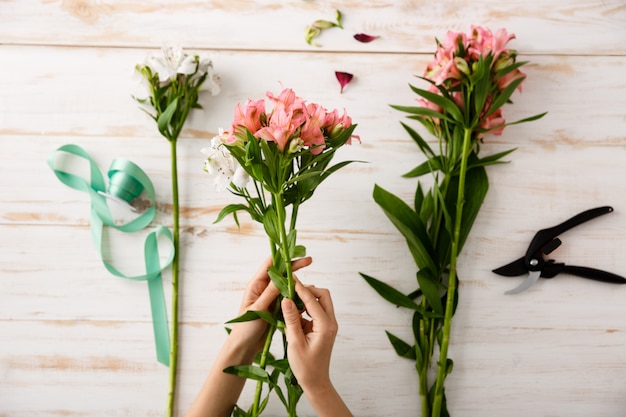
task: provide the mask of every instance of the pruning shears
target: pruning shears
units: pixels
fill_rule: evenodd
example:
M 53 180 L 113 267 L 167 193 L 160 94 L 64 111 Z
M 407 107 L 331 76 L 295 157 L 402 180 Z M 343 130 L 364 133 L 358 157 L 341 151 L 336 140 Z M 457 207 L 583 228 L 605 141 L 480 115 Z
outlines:
M 609 272 L 587 267 L 567 265 L 563 263 L 557 263 L 551 259 L 546 259 L 545 256 L 549 254 L 563 243 L 557 236 L 572 228 L 602 215 L 613 212 L 613 208 L 609 206 L 603 206 L 584 211 L 556 226 L 540 230 L 534 236 L 524 256 L 508 264 L 493 270 L 497 274 L 509 277 L 527 275 L 527 277 L 520 285 L 504 293 L 508 295 L 520 293 L 531 287 L 539 278 L 552 278 L 561 273 L 565 273 L 598 281 L 610 283 L 626 284 L 626 278 Z

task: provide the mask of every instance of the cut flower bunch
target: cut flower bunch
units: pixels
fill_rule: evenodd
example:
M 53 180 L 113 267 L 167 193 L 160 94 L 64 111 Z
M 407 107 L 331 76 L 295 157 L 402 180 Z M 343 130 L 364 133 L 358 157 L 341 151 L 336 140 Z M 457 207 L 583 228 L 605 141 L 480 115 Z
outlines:
M 434 150 L 418 131 L 401 123 L 427 159 L 404 176 L 413 178 L 431 174 L 428 187 L 418 180 L 412 207 L 398 197 L 376 185 L 373 194 L 374 199 L 405 239 L 417 267 L 416 279 L 417 289 L 408 295 L 376 278 L 360 273 L 366 282 L 387 301 L 411 311 L 413 339 L 410 343 L 387 331 L 387 336 L 397 354 L 414 362 L 418 374 L 421 403 L 421 416 L 440 417 L 449 415 L 446 402 L 445 379 L 452 372 L 453 362 L 448 356 L 452 320 L 459 298 L 457 261 L 488 190 L 487 166 L 500 163 L 513 149 L 479 158 L 480 145 L 487 134 L 501 135 L 505 126 L 540 119 L 545 113 L 508 123 L 503 118 L 502 107 L 520 87 L 526 76 L 519 69 L 527 62 L 518 62 L 516 52 L 506 46 L 515 37 L 502 28 L 494 34 L 488 29 L 474 25 L 468 34 L 448 31 L 445 42 L 437 44 L 434 60 L 428 64 L 422 79 L 429 85 L 427 89 L 409 86 L 419 97 L 417 107 L 391 106 L 409 114 L 408 118 L 418 121 L 438 141 Z
M 274 106 L 270 111 L 266 110 L 264 99 L 237 104 L 230 132 L 220 132 L 203 151 L 207 156 L 204 169 L 213 177 L 216 190 L 228 187 L 230 192 L 243 199 L 243 203 L 231 204 L 223 208 L 217 218 L 216 223 L 232 214 L 238 225 L 238 212 L 247 212 L 254 221 L 261 223 L 269 240 L 272 264 L 267 273 L 280 292 L 273 313 L 249 311 L 229 323 L 261 319 L 269 323 L 269 331 L 262 351 L 253 365 L 226 368 L 225 372 L 258 381 L 253 402 L 248 411 L 235 407 L 234 416 L 256 417 L 264 411 L 272 390 L 284 405 L 289 416 L 296 416 L 296 406 L 302 392 L 289 367 L 286 342 L 283 334 L 284 357 L 276 359 L 269 351 L 276 330 L 283 332 L 285 326 L 281 315 L 280 300 L 285 297 L 298 301 L 295 293 L 292 260 L 307 255 L 304 246 L 297 244 L 297 217 L 300 206 L 312 197 L 317 187 L 333 173 L 354 161 L 344 161 L 330 165 L 336 151 L 358 137 L 352 134 L 356 126 L 345 111 L 341 115 L 338 110 L 329 111 L 320 105 L 307 102 L 295 94 L 293 90 L 286 88 L 277 96 L 268 91 L 267 98 Z M 283 384 L 278 383 L 282 374 Z
M 142 91 L 133 97 L 141 104 L 143 110 L 157 123 L 158 132 L 170 142 L 171 175 L 173 200 L 173 233 L 174 255 L 172 266 L 171 346 L 169 360 L 163 362 L 170 367 L 169 387 L 166 416 L 170 417 L 174 414 L 177 368 L 178 346 L 178 298 L 179 276 L 179 213 L 177 159 L 176 150 L 177 141 L 191 110 L 202 108 L 198 101 L 200 92 L 204 89 L 214 96 L 220 92 L 219 78 L 213 71 L 212 61 L 207 57 L 185 54 L 180 46 L 167 45 L 163 47 L 159 53 L 149 55 L 145 62 L 135 67 L 136 72 L 140 75 Z

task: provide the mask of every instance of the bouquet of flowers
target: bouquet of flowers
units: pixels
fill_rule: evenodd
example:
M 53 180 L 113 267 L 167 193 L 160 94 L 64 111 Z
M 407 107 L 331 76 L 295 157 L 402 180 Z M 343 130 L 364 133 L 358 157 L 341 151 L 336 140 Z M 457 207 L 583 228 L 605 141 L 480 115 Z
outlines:
M 438 154 L 417 131 L 402 122 L 403 126 L 427 159 L 404 176 L 415 177 L 432 174 L 431 187 L 427 190 L 418 182 L 412 207 L 379 186 L 375 186 L 373 198 L 405 238 L 418 270 L 416 274 L 417 289 L 408 295 L 373 277 L 361 274 L 368 284 L 386 300 L 413 312 L 412 327 L 414 340 L 408 343 L 387 331 L 387 336 L 398 355 L 414 361 L 419 378 L 422 416 L 440 417 L 448 415 L 444 386 L 445 377 L 452 371 L 453 363 L 448 356 L 452 320 L 458 301 L 458 287 L 457 260 L 488 190 L 486 166 L 498 163 L 514 149 L 480 158 L 480 146 L 486 134 L 501 135 L 505 126 L 540 119 L 545 113 L 509 123 L 503 118 L 502 107 L 520 87 L 526 76 L 519 69 L 527 62 L 517 62 L 517 54 L 506 45 L 515 36 L 502 29 L 494 33 L 484 27 L 472 27 L 469 34 L 448 32 L 444 44 L 438 41 L 434 59 L 427 67 L 422 80 L 428 83 L 428 90 L 410 86 L 419 97 L 420 107 L 393 106 L 421 124 L 437 141 Z M 438 354 L 435 383 L 429 382 L 429 372 L 432 368 L 437 346 Z
M 319 185 L 333 173 L 354 161 L 344 161 L 330 165 L 336 151 L 359 136 L 352 135 L 355 127 L 346 112 L 328 111 L 319 104 L 309 103 L 296 95 L 293 90 L 286 88 L 277 96 L 268 91 L 267 98 L 274 105 L 271 111 L 266 110 L 265 100 L 247 100 L 246 105 L 237 104 L 230 132 L 220 132 L 203 151 L 207 156 L 204 169 L 214 178 L 214 184 L 217 189 L 229 188 L 230 192 L 243 199 L 243 203 L 227 205 L 218 215 L 217 222 L 232 214 L 238 225 L 238 212 L 247 212 L 253 220 L 262 224 L 270 244 L 272 264 L 267 273 L 281 294 L 273 313 L 250 311 L 230 322 L 261 319 L 267 321 L 270 329 L 263 349 L 254 365 L 226 368 L 227 372 L 258 381 L 254 399 L 249 411 L 235 407 L 234 415 L 255 417 L 261 414 L 266 405 L 271 391 L 275 392 L 285 407 L 289 416 L 296 416 L 296 405 L 303 392 L 290 371 L 283 334 L 284 358 L 276 359 L 269 351 L 272 339 L 277 329 L 283 332 L 284 326 L 279 306 L 281 297 L 296 299 L 292 269 L 292 259 L 306 256 L 305 247 L 297 244 L 297 218 L 299 207 L 312 196 Z M 282 373 L 286 394 L 278 382 Z M 263 393 L 263 385 L 268 385 L 267 393 Z
M 172 341 L 169 360 L 170 376 L 167 410 L 167 417 L 173 416 L 175 399 L 178 347 L 177 343 L 178 335 L 179 237 L 179 213 L 176 144 L 190 111 L 194 109 L 202 108 L 198 101 L 200 91 L 206 90 L 214 96 L 220 92 L 219 78 L 213 71 L 212 61 L 208 58 L 184 53 L 181 47 L 164 46 L 159 54 L 151 54 L 144 63 L 136 66 L 136 71 L 141 75 L 142 85 L 146 91 L 133 97 L 142 105 L 143 110 L 157 123 L 158 132 L 170 142 L 172 192 L 173 196 L 173 232 L 174 256 L 172 263 L 172 294 L 171 335 Z

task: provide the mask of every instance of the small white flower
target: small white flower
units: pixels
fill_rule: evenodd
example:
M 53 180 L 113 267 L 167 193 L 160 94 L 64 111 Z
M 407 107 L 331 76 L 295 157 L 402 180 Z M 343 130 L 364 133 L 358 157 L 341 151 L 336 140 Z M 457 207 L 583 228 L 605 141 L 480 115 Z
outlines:
M 177 74 L 193 74 L 196 70 L 198 64 L 195 56 L 189 56 L 184 53 L 182 47 L 171 45 L 164 45 L 161 49 L 161 53 L 152 55 L 148 57 L 146 65 L 150 68 L 152 72 L 158 74 L 160 83 L 167 83 L 176 78 Z
M 208 91 L 212 96 L 219 94 L 221 91 L 221 81 L 219 76 L 215 73 L 211 59 L 205 56 L 201 56 L 197 59 L 199 59 L 197 72 L 193 76 L 193 78 L 198 78 L 207 73 L 207 76 L 203 83 L 200 87 L 200 91 Z
M 222 191 L 227 188 L 230 183 L 240 188 L 246 187 L 249 177 L 245 171 L 232 156 L 224 144 L 224 141 L 227 136 L 221 128 L 218 135 L 211 139 L 209 147 L 201 149 L 201 152 L 208 156 L 204 163 L 204 169 L 213 180 L 214 188 L 218 191 Z

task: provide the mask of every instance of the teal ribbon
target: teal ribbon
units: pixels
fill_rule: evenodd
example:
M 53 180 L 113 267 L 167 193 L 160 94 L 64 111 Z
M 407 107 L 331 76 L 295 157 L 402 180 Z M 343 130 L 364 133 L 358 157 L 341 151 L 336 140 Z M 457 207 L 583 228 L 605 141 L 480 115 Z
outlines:
M 166 308 L 162 284 L 161 271 L 171 264 L 174 256 L 173 236 L 167 227 L 158 226 L 146 237 L 144 245 L 144 257 L 146 273 L 138 276 L 127 276 L 114 267 L 111 263 L 105 260 L 103 254 L 103 230 L 105 225 L 127 233 L 135 232 L 143 229 L 151 223 L 156 213 L 154 188 L 149 178 L 136 164 L 124 159 L 116 159 L 112 161 L 108 174 L 109 184 L 107 189 L 102 173 L 91 157 L 79 146 L 70 144 L 60 147 L 49 155 L 48 164 L 60 181 L 71 188 L 88 193 L 91 200 L 91 232 L 93 241 L 107 270 L 116 276 L 138 281 L 147 281 L 150 300 L 157 359 L 162 364 L 169 366 L 170 341 Z M 145 190 L 151 201 L 150 208 L 130 222 L 119 225 L 115 223 L 107 202 L 107 198 L 112 199 L 132 209 L 130 203 Z M 90 168 L 90 180 L 87 181 L 79 176 L 65 171 L 57 166 L 57 157 L 61 152 L 88 160 Z M 158 237 L 165 237 L 171 244 L 170 256 L 161 267 L 158 246 Z

